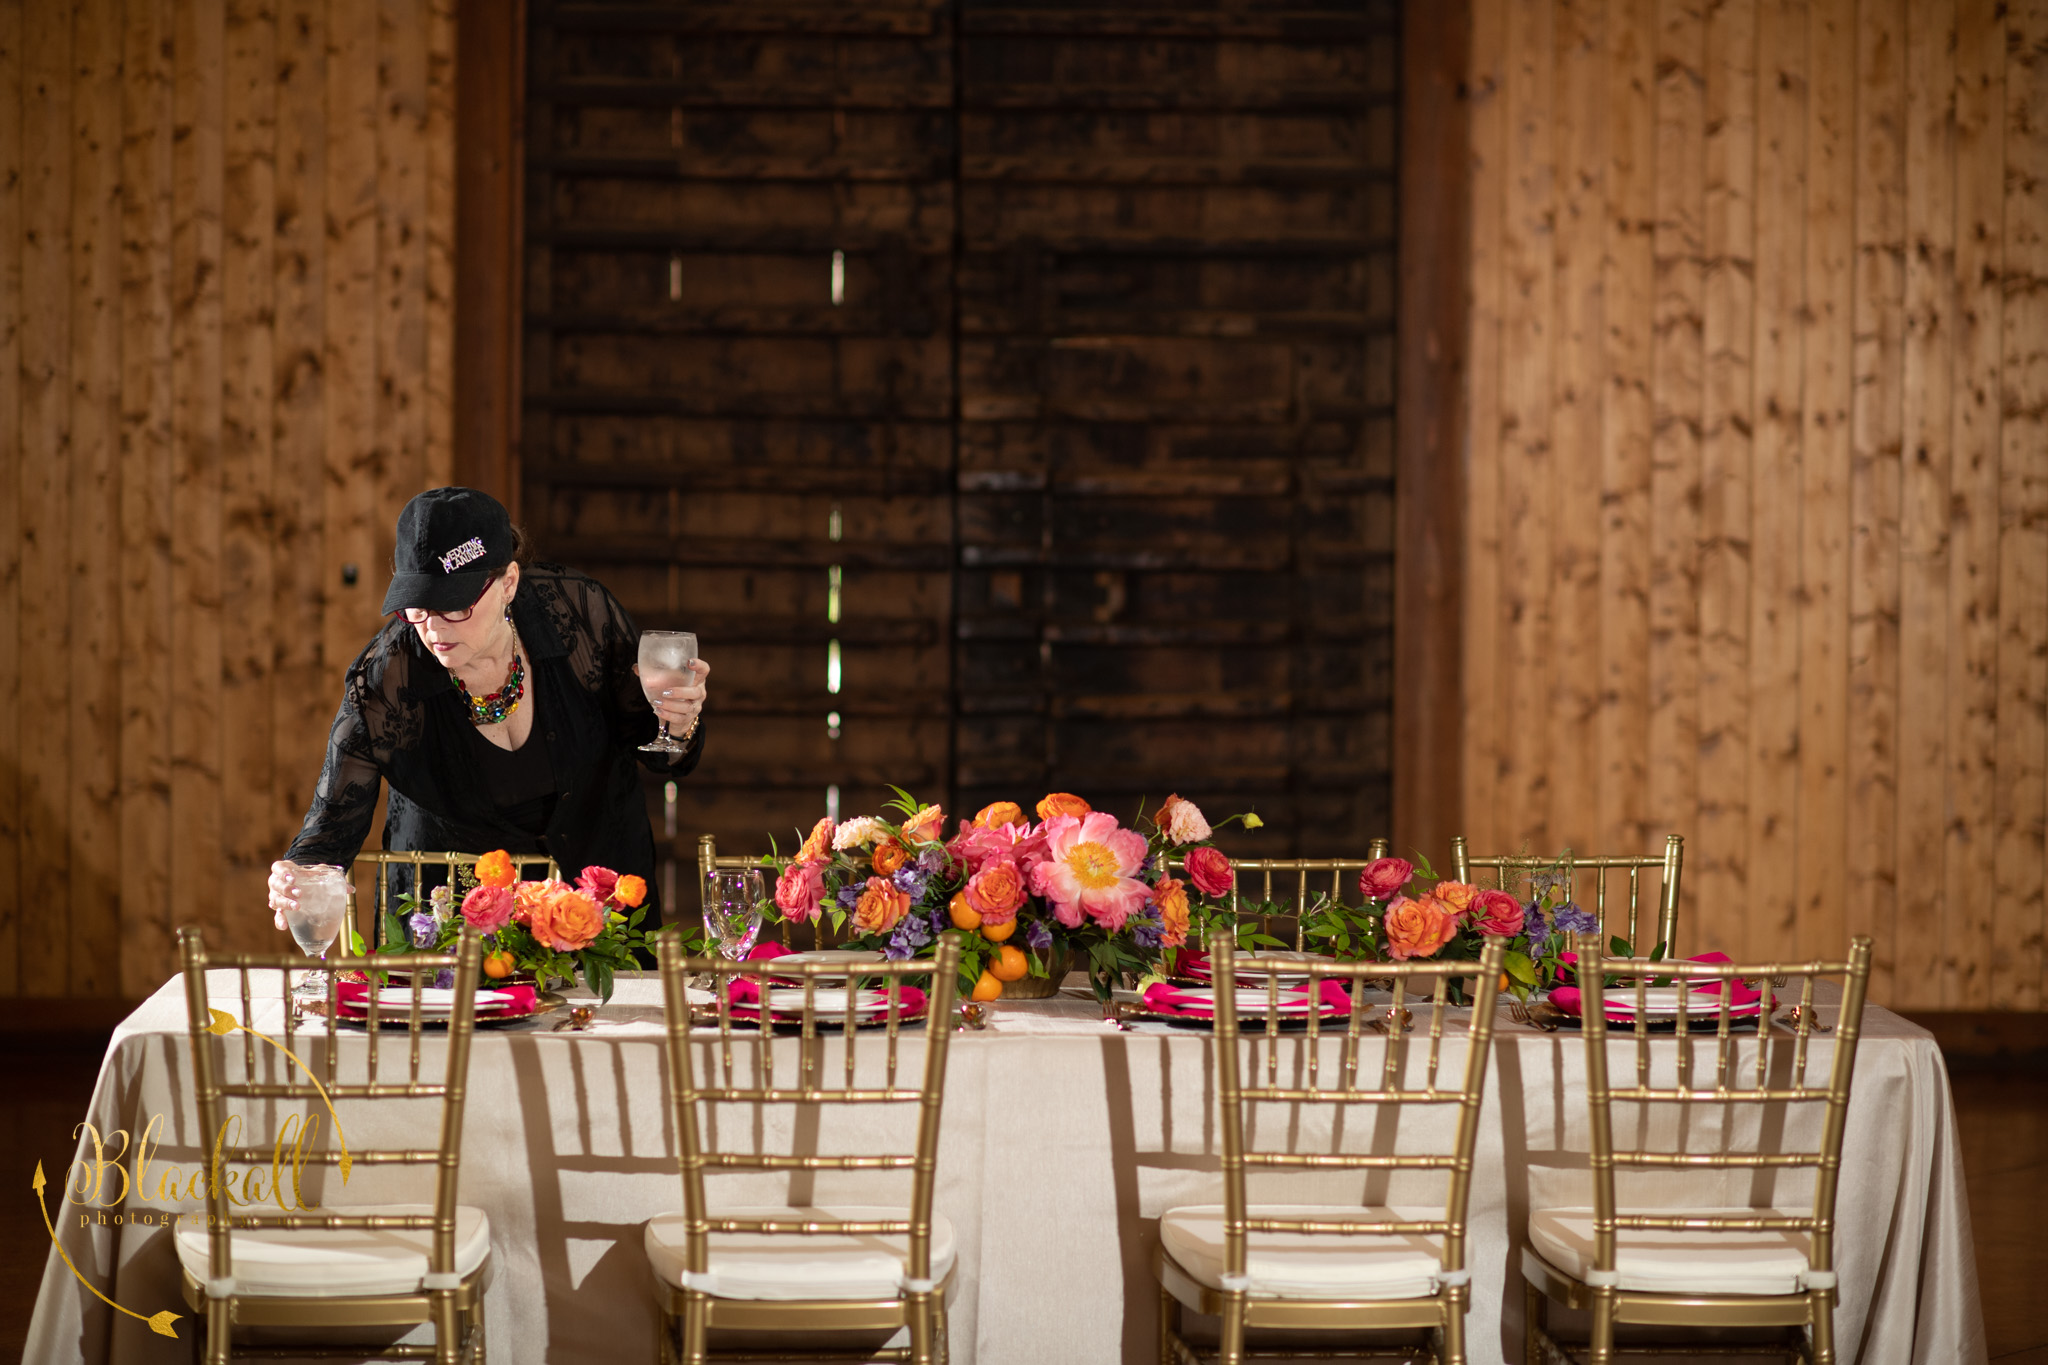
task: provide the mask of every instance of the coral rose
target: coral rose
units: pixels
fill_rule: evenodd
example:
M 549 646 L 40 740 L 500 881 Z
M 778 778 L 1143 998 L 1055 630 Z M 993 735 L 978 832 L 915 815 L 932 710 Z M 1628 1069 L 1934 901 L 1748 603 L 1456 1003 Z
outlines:
M 941 838 L 944 815 L 942 809 L 936 805 L 928 805 L 917 811 L 902 827 L 904 839 L 913 842 L 935 842 Z
M 1091 813 L 1093 808 L 1084 800 L 1070 793 L 1052 793 L 1037 803 L 1036 812 L 1042 820 L 1049 820 L 1057 816 L 1083 817 Z
M 1014 862 L 1005 859 L 989 863 L 968 881 L 964 891 L 969 906 L 981 916 L 984 924 L 1000 925 L 1011 921 L 1026 899 L 1026 888 L 1023 874 Z
M 912 900 L 908 894 L 897 889 L 887 877 L 877 876 L 868 880 L 855 907 L 853 921 L 859 931 L 865 933 L 887 932 L 892 930 L 908 911 Z
M 465 896 L 461 909 L 464 920 L 481 933 L 488 934 L 498 932 L 512 922 L 514 907 L 514 894 L 506 887 L 491 885 L 479 885 Z
M 605 915 L 596 902 L 581 890 L 565 889 L 540 901 L 534 908 L 527 928 L 538 942 L 558 952 L 576 952 L 588 946 L 605 928 Z
M 1152 899 L 1161 916 L 1163 928 L 1161 947 L 1181 947 L 1186 941 L 1190 918 L 1189 904 L 1184 882 L 1168 877 L 1161 880 L 1152 887 Z
M 1393 960 L 1432 957 L 1455 936 L 1457 925 L 1455 916 L 1431 894 L 1420 898 L 1398 897 L 1386 908 L 1384 927 L 1388 953 Z
M 1156 823 L 1175 844 L 1195 843 L 1210 837 L 1213 831 L 1198 807 L 1174 794 L 1170 794 L 1155 816 Z
M 815 921 L 819 915 L 824 893 L 823 866 L 815 862 L 794 862 L 785 868 L 778 879 L 774 895 L 775 902 L 786 918 Z
M 801 845 L 796 855 L 796 861 L 827 861 L 831 855 L 836 825 L 830 817 L 823 817 L 817 823 Z
M 1520 933 L 1524 926 L 1526 911 L 1522 903 L 1510 893 L 1496 888 L 1480 891 L 1474 903 L 1472 924 L 1481 934 L 1509 939 Z
M 576 887 L 600 904 L 610 900 L 619 879 L 618 873 L 598 865 L 585 868 L 576 881 Z
M 479 884 L 498 887 L 510 887 L 517 879 L 517 872 L 508 854 L 503 849 L 484 854 L 475 865 L 474 872 Z
M 1407 885 L 1413 874 L 1413 864 L 1406 860 L 1393 857 L 1382 857 L 1367 864 L 1360 872 L 1359 887 L 1362 896 L 1371 901 L 1386 901 L 1399 894 Z
M 627 874 L 619 877 L 613 890 L 613 899 L 629 908 L 637 908 L 643 904 L 647 893 L 647 885 L 644 879 L 635 875 Z
M 875 872 L 884 876 L 891 875 L 906 865 L 910 857 L 904 846 L 893 839 L 887 839 L 875 847 L 872 856 L 872 860 Z
M 1111 933 L 1119 932 L 1128 916 L 1143 908 L 1151 889 L 1135 876 L 1149 853 L 1144 837 L 1119 827 L 1115 818 L 1104 813 L 1091 813 L 1084 818 L 1057 816 L 1046 820 L 1046 859 L 1031 871 L 1031 890 L 1048 899 L 1059 922 L 1070 929 L 1082 926 L 1084 916 Z
M 514 899 L 513 922 L 522 925 L 530 925 L 533 913 L 541 902 L 563 891 L 570 889 L 567 884 L 557 880 L 519 882 L 511 888 Z
M 1188 878 L 1204 895 L 1219 896 L 1228 892 L 1234 884 L 1234 872 L 1229 858 L 1213 846 L 1199 846 L 1188 850 L 1184 862 Z
M 1456 881 L 1446 880 L 1438 883 L 1430 893 L 1463 923 L 1473 912 L 1473 908 L 1479 894 L 1479 888 L 1471 884 Z
M 1026 823 L 1021 808 L 1015 802 L 999 801 L 986 806 L 974 817 L 973 824 L 983 828 L 995 828 L 1008 825 Z

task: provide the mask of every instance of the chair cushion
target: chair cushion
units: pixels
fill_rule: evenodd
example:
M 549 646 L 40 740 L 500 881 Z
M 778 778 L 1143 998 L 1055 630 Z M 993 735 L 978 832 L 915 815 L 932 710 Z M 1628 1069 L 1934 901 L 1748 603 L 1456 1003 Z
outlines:
M 875 1234 L 712 1233 L 706 1262 L 718 1297 L 751 1300 L 873 1300 L 897 1298 L 907 1273 L 908 1236 Z M 656 1275 L 664 1284 L 681 1286 L 686 1265 L 685 1215 L 678 1213 L 656 1217 L 646 1224 L 643 1243 Z M 911 1211 L 902 1207 L 838 1206 L 825 1207 L 750 1206 L 719 1208 L 717 1217 L 873 1221 L 908 1220 Z M 951 1273 L 956 1257 L 955 1233 L 948 1220 L 935 1212 L 932 1217 L 931 1280 L 939 1283 Z
M 1620 1288 L 1641 1292 L 1752 1295 L 1788 1295 L 1802 1292 L 1802 1278 L 1809 1269 L 1808 1239 L 1805 1233 L 1778 1231 L 1622 1230 L 1617 1233 L 1617 1270 Z M 1528 1224 L 1531 1245 L 1556 1269 L 1582 1282 L 1594 1264 L 1594 1212 L 1589 1207 L 1533 1210 Z M 1745 1211 L 1725 1208 L 1621 1208 L 1618 1213 L 1686 1217 L 1727 1216 Z M 1763 1216 L 1801 1216 L 1779 1210 L 1761 1209 L 1752 1211 Z
M 429 1268 L 430 1231 L 399 1229 L 308 1229 L 241 1227 L 232 1229 L 232 1261 L 236 1295 L 323 1298 L 418 1293 Z M 458 1205 L 456 1217 L 455 1272 L 466 1277 L 483 1265 L 490 1249 L 490 1227 L 484 1211 Z M 183 1268 L 202 1284 L 211 1277 L 207 1227 L 181 1220 L 174 1242 Z M 354 1214 L 432 1215 L 427 1203 L 334 1207 L 323 1212 Z
M 1297 1234 L 1253 1232 L 1247 1238 L 1246 1271 L 1252 1297 L 1292 1299 L 1394 1299 L 1426 1297 L 1437 1293 L 1440 1262 L 1437 1240 L 1426 1236 L 1328 1233 Z M 1221 1289 L 1224 1266 L 1224 1206 L 1206 1205 L 1174 1208 L 1161 1217 L 1163 1247 L 1194 1280 L 1210 1288 Z M 1361 1222 L 1442 1219 L 1443 1208 L 1405 1209 L 1370 1206 L 1361 1208 L 1303 1205 L 1251 1205 L 1248 1217 L 1308 1216 L 1358 1218 Z

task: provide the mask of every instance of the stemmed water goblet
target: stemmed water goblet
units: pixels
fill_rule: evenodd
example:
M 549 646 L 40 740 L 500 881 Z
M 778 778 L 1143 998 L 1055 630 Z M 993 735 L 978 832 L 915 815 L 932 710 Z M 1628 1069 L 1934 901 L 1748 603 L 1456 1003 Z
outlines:
M 720 954 L 734 961 L 742 960 L 751 952 L 758 938 L 764 917 L 766 894 L 763 873 L 758 869 L 733 870 L 715 869 L 706 874 L 703 903 L 706 926 L 715 938 Z
M 638 649 L 639 675 L 644 686 L 654 692 L 690 684 L 695 672 L 688 666 L 697 656 L 697 642 L 694 633 L 669 631 L 644 631 L 640 637 Z M 640 747 L 641 751 L 673 754 L 685 752 L 686 746 L 669 736 L 667 722 L 663 719 L 657 739 Z
M 284 911 L 287 926 L 300 948 L 309 956 L 323 960 L 343 928 L 352 918 L 353 888 L 341 866 L 315 865 L 299 869 L 293 876 L 297 903 Z M 294 999 L 305 1001 L 325 999 L 331 978 L 323 966 L 307 972 L 294 992 Z

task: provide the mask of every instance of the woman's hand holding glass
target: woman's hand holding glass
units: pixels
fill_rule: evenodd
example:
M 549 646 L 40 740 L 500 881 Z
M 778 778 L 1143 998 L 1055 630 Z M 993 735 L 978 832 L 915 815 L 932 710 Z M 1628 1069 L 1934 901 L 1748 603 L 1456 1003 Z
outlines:
M 633 671 L 641 678 L 643 690 L 662 728 L 661 739 L 642 748 L 656 752 L 682 752 L 684 746 L 671 738 L 688 736 L 702 713 L 710 664 L 696 656 L 696 636 L 683 632 L 649 632 L 642 633 L 638 663 Z

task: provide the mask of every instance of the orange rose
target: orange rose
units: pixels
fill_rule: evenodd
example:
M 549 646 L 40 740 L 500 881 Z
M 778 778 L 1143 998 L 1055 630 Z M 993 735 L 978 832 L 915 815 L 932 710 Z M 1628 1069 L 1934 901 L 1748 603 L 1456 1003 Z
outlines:
M 941 839 L 944 814 L 938 805 L 929 805 L 922 808 L 903 825 L 903 837 L 912 842 L 932 842 Z
M 972 823 L 982 828 L 993 829 L 1008 825 L 1026 823 L 1022 810 L 1015 802 L 999 801 L 984 807 L 975 817 Z
M 643 904 L 647 891 L 646 881 L 638 876 L 628 874 L 620 876 L 614 888 L 613 897 L 617 902 L 630 908 L 638 907 Z
M 964 892 L 969 905 L 980 915 L 983 923 L 999 926 L 1012 920 L 1027 897 L 1024 878 L 1014 861 L 1003 859 L 987 865 L 967 883 Z
M 1189 904 L 1184 883 L 1170 877 L 1161 879 L 1152 889 L 1151 898 L 1161 914 L 1163 928 L 1162 947 L 1180 947 L 1186 942 L 1190 916 Z
M 826 817 L 819 820 L 801 846 L 796 856 L 796 861 L 825 861 L 831 859 L 833 848 L 833 838 L 836 826 L 832 818 Z
M 1048 795 L 1037 804 L 1036 811 L 1042 820 L 1049 819 L 1062 815 L 1081 817 L 1091 813 L 1092 807 L 1085 801 L 1077 796 L 1067 793 L 1053 793 Z
M 605 913 L 589 896 L 580 891 L 568 888 L 544 899 L 535 906 L 528 927 L 534 938 L 543 945 L 559 952 L 576 952 L 588 946 L 605 928 Z
M 568 884 L 557 880 L 519 882 L 513 887 L 514 901 L 513 921 L 521 925 L 530 925 L 535 909 L 545 900 L 564 890 L 569 889 Z
M 474 873 L 480 885 L 509 888 L 517 879 L 517 872 L 508 854 L 503 849 L 484 854 L 475 864 Z
M 887 839 L 877 845 L 872 854 L 872 860 L 875 871 L 885 877 L 904 867 L 910 858 L 904 846 L 893 839 Z
M 1438 883 L 1430 893 L 1452 913 L 1462 921 L 1469 915 L 1480 891 L 1472 884 L 1446 880 Z
M 908 911 L 911 901 L 907 893 L 897 890 L 888 878 L 878 876 L 869 879 L 854 910 L 853 922 L 862 933 L 885 932 L 892 930 Z
M 1455 936 L 1457 925 L 1455 915 L 1432 894 L 1419 898 L 1399 897 L 1389 904 L 1385 913 L 1384 926 L 1389 956 L 1395 960 L 1432 957 Z

